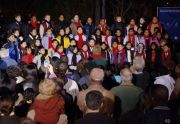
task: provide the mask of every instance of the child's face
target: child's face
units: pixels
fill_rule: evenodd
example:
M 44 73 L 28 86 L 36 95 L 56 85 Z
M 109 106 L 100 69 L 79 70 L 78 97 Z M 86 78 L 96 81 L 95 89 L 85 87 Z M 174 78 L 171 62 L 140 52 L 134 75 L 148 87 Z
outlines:
M 58 52 L 63 52 L 64 49 L 62 45 L 60 48 L 59 46 Z
M 138 47 L 141 51 L 144 47 L 143 44 L 139 44 Z
M 144 33 L 145 36 L 149 36 L 149 31 L 147 29 Z
M 71 40 L 70 45 L 72 46 L 76 45 L 76 41 L 75 40 Z
M 36 21 L 37 20 L 36 16 L 33 16 L 31 19 L 31 21 Z
M 117 16 L 116 19 L 117 22 L 121 22 L 122 20 L 123 19 L 119 16 Z
M 69 34 L 70 32 L 70 28 L 68 26 L 65 30 L 66 34 Z
M 152 44 L 151 47 L 152 50 L 156 49 L 156 45 L 154 44 Z
M 62 36 L 65 34 L 64 30 L 60 30 L 59 34 Z
M 106 20 L 105 19 L 101 19 L 100 22 L 101 25 L 105 25 L 106 24 Z
M 103 50 L 106 49 L 106 45 L 104 44 L 102 44 L 101 47 Z
M 117 30 L 116 33 L 117 36 L 121 36 L 121 31 L 119 30 Z
M 31 54 L 32 50 L 29 48 L 27 48 L 27 53 L 30 54 Z
M 118 44 L 118 49 L 119 51 L 123 50 L 124 47 L 120 44 L 119 46 Z
M 18 16 L 15 18 L 17 22 L 21 22 L 21 16 Z
M 99 35 L 97 36 L 101 35 L 101 31 L 99 30 L 97 30 L 96 33 L 96 35 Z
M 52 43 L 53 47 L 57 47 L 58 43 L 59 42 L 55 41 Z
M 19 30 L 16 30 L 14 33 L 15 36 L 18 37 L 19 37 L 20 33 Z
M 45 49 L 43 48 L 41 49 L 40 49 L 39 53 L 43 55 L 45 54 Z
M 157 33 L 157 38 L 160 39 L 161 37 L 161 33 Z
M 83 32 L 82 28 L 78 28 L 77 32 L 80 34 L 84 33 Z
M 31 33 L 34 37 L 35 35 L 36 37 L 37 33 L 36 29 L 33 29 Z
M 133 19 L 131 19 L 130 23 L 131 25 L 135 25 L 135 20 Z
M 52 35 L 52 29 L 51 31 L 50 29 L 46 32 L 48 36 Z
M 85 51 L 89 50 L 88 49 L 87 45 L 83 45 L 82 49 Z
M 64 21 L 64 16 L 62 15 L 60 15 L 59 18 L 60 21 Z
M 153 23 L 157 23 L 158 21 L 157 17 L 153 17 L 152 21 Z
M 89 43 L 90 46 L 94 46 L 95 45 L 95 41 L 94 40 L 90 40 Z
M 114 42 L 113 45 L 113 47 L 117 47 L 118 46 L 116 42 Z
M 77 15 L 74 16 L 74 21 L 77 22 L 79 21 L 79 16 Z
M 134 35 L 134 31 L 132 30 L 130 30 L 129 33 L 129 35 Z
M 41 45 L 40 40 L 36 40 L 35 44 L 36 46 L 40 46 Z
M 138 34 L 142 34 L 142 29 L 140 28 L 138 28 L 138 32 L 137 30 Z
M 144 18 L 140 18 L 140 24 L 143 24 L 145 22 Z
M 127 49 L 131 49 L 131 43 L 128 43 L 126 46 Z
M 49 22 L 51 19 L 50 15 L 46 15 L 45 18 L 45 20 Z
M 24 41 L 21 45 L 21 47 L 26 48 L 27 47 L 27 43 L 25 42 Z
M 87 20 L 87 22 L 88 24 L 92 24 L 92 18 L 89 17 Z
M 78 51 L 76 47 L 73 51 L 73 53 L 77 53 Z

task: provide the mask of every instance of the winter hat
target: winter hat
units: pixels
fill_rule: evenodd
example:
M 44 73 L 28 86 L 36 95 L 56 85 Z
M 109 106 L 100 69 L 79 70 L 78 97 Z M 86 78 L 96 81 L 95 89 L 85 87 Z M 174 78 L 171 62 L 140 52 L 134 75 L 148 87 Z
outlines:
M 2 48 L 0 52 L 0 57 L 2 58 L 9 57 L 9 49 Z

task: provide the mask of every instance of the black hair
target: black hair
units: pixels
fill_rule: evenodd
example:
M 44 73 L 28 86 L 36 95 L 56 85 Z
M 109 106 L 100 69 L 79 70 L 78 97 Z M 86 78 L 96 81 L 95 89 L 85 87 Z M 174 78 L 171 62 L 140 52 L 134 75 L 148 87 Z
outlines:
M 169 95 L 167 87 L 163 85 L 159 84 L 157 84 L 153 85 L 150 89 L 150 95 L 153 99 L 153 102 L 155 106 L 157 106 L 166 105 L 168 101 L 168 97 Z
M 99 91 L 94 90 L 92 91 L 91 91 L 86 94 L 86 99 L 85 97 L 87 107 L 92 110 L 95 110 L 100 109 L 101 106 L 103 102 L 103 98 L 104 98 L 101 92 Z

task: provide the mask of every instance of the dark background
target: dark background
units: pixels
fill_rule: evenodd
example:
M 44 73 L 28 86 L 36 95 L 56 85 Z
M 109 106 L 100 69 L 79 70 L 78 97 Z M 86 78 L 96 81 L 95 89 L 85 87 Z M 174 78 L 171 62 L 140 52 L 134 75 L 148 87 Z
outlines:
M 32 14 L 36 14 L 37 15 L 39 20 L 41 20 L 45 13 L 50 13 L 55 21 L 56 20 L 57 20 L 59 14 L 61 13 L 65 14 L 67 19 L 69 20 L 75 14 L 79 14 L 81 18 L 82 22 L 84 22 L 87 17 L 90 16 L 94 18 L 94 19 L 98 21 L 103 15 L 102 14 L 102 7 L 103 1 L 104 1 L 105 5 L 104 10 L 105 8 L 105 18 L 107 18 L 108 25 L 112 23 L 114 19 L 114 16 L 118 14 L 123 16 L 125 21 L 130 20 L 128 19 L 133 18 L 137 19 L 142 16 L 149 20 L 154 16 L 156 16 L 158 6 L 169 6 L 173 7 L 176 6 L 180 6 L 180 2 L 178 2 L 179 0 L 4 0 L 0 0 L 0 9 L 2 12 L 5 19 L 6 17 L 6 24 L 7 22 L 12 20 L 15 13 L 19 13 L 23 15 L 23 21 L 27 21 Z

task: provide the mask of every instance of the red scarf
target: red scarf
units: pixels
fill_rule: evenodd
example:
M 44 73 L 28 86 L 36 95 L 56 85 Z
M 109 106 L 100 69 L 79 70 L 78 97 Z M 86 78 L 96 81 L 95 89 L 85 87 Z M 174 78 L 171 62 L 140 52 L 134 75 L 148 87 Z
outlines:
M 55 48 L 52 44 L 51 47 L 54 52 L 55 50 L 56 52 L 56 46 Z
M 151 61 L 154 62 L 155 62 L 156 58 L 156 52 L 154 51 L 152 51 L 151 56 Z
M 61 56 L 65 53 L 63 51 L 61 52 L 57 51 L 59 52 L 56 52 Z
M 112 45 L 112 53 L 113 51 L 114 61 L 113 59 L 114 63 L 117 63 L 118 55 L 117 57 L 118 52 L 118 48 L 117 47 L 113 47 Z
M 106 31 L 106 24 L 102 25 L 101 26 L 101 30 L 103 33 L 104 35 Z
M 84 54 L 84 59 L 87 60 L 89 58 L 88 51 L 86 51 L 82 50 L 83 56 Z
M 108 44 L 108 37 L 110 36 L 105 35 L 105 43 Z
M 124 59 L 126 55 L 126 53 L 124 49 L 120 51 L 118 51 L 118 55 L 121 51 L 122 53 L 122 57 L 121 55 L 120 63 L 118 64 L 123 65 L 124 63 Z
M 171 53 L 170 49 L 166 52 L 163 51 L 161 57 L 162 55 L 162 62 L 166 61 L 170 61 L 171 59 Z M 165 55 L 168 54 L 167 56 Z
M 91 57 L 94 58 L 102 58 L 104 56 L 101 54 L 92 54 Z
M 35 28 L 39 27 L 38 26 L 38 21 L 31 21 L 31 25 Z
M 78 32 L 77 36 L 78 34 L 79 39 L 77 43 L 78 45 L 78 49 L 82 49 L 83 43 L 83 36 L 82 38 L 83 34 L 79 34 Z
M 122 43 L 122 38 L 121 37 L 117 37 L 118 42 L 121 43 Z
M 130 24 L 130 28 L 133 28 L 134 30 L 135 25 Z
M 20 46 L 21 51 L 25 51 L 27 49 L 25 48 L 21 46 L 21 48 Z
M 146 49 L 150 48 L 149 47 L 149 41 L 150 37 L 145 35 L 144 34 L 145 44 Z
M 48 37 L 48 49 L 52 48 L 52 37 Z
M 73 22 L 74 26 L 75 24 L 77 28 L 78 27 L 82 25 L 81 24 L 80 22 Z
M 133 48 L 134 46 L 135 48 L 135 35 L 128 35 L 128 39 L 131 43 Z

